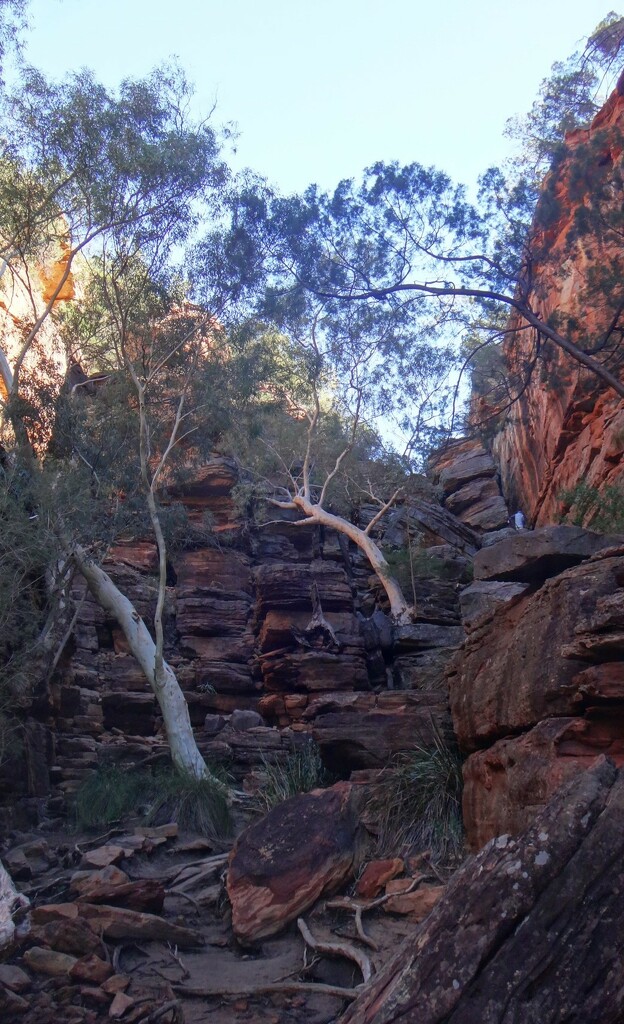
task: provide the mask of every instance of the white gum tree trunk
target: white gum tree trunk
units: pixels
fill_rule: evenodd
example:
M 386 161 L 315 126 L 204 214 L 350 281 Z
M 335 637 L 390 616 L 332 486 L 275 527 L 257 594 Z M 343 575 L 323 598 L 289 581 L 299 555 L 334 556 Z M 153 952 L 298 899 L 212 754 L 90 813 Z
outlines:
M 196 743 L 191 724 L 187 704 L 174 672 L 165 660 L 157 655 L 157 647 L 145 624 L 130 601 L 116 586 L 110 577 L 78 544 L 72 547 L 73 557 L 91 592 L 99 605 L 116 619 L 128 642 L 130 649 L 144 672 L 160 707 L 174 765 L 197 779 L 209 778 L 210 774 Z
M 17 891 L 9 874 L 0 861 L 0 950 L 10 945 L 15 933 L 15 925 L 13 919 L 13 913 L 16 907 L 26 907 L 30 905 L 27 897 Z
M 392 617 L 395 623 L 399 625 L 411 622 L 411 609 L 406 601 L 399 584 L 393 577 L 389 566 L 380 549 L 367 533 L 342 517 L 333 514 L 301 495 L 296 495 L 290 503 L 273 502 L 284 507 L 293 507 L 304 513 L 306 518 L 302 523 L 317 523 L 333 529 L 345 535 L 355 543 L 365 555 L 381 583 L 389 600 Z

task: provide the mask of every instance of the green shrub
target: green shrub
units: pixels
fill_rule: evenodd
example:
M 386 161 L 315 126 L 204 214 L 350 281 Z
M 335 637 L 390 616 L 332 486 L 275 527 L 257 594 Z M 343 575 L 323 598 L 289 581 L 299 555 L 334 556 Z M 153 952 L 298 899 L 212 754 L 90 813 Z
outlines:
M 145 771 L 135 770 L 113 764 L 103 764 L 87 777 L 75 794 L 74 813 L 78 825 L 83 828 L 95 828 L 109 825 L 137 812 L 147 794 L 148 785 L 152 777 Z
M 560 492 L 558 498 L 566 507 L 560 518 L 562 522 L 579 526 L 584 526 L 601 533 L 624 533 L 624 488 L 618 485 L 605 486 L 602 491 L 582 481 L 572 489 Z
M 152 770 L 109 764 L 105 764 L 98 767 L 82 784 L 75 796 L 74 813 L 77 825 L 82 828 L 101 828 L 137 814 L 148 824 L 154 824 L 175 821 L 182 827 L 217 840 L 230 834 L 231 825 L 227 794 L 227 780 L 211 767 L 211 778 L 199 780 L 171 766 L 161 767 Z
M 413 602 L 417 602 L 416 581 L 426 579 L 457 580 L 457 567 L 452 562 L 431 553 L 426 549 L 410 545 L 402 548 L 391 550 L 384 553 L 393 575 L 397 580 L 405 594 L 410 595 Z M 464 575 L 469 583 L 468 577 L 472 573 L 467 566 Z
M 382 775 L 372 798 L 370 809 L 378 827 L 378 852 L 380 856 L 396 855 L 412 851 L 429 849 L 435 861 L 445 863 L 455 862 L 462 855 L 464 840 L 461 807 L 462 785 L 461 757 L 455 744 L 447 741 L 438 729 L 434 729 L 434 741 L 432 747 L 416 744 L 411 751 L 398 755 Z
M 263 787 L 257 798 L 260 809 L 265 813 L 278 804 L 293 796 L 330 785 L 334 780 L 323 764 L 318 746 L 312 740 L 290 753 L 285 760 L 274 763 L 263 760 L 263 773 L 265 780 Z
M 230 835 L 232 826 L 227 796 L 228 792 L 226 779 L 212 767 L 210 778 L 199 779 L 173 768 L 162 770 L 153 776 L 153 784 L 147 796 L 148 802 L 146 817 L 147 824 L 158 824 L 176 820 L 181 827 L 215 839 L 222 839 Z

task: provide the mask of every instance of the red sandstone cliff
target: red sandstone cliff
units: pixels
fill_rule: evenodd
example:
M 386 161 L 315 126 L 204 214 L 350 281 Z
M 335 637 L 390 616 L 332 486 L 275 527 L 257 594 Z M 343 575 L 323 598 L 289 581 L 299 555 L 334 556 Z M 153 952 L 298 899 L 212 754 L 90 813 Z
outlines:
M 623 479 L 624 402 L 560 350 L 547 343 L 529 386 L 509 412 L 503 431 L 494 440 L 494 453 L 500 467 L 503 490 L 510 504 L 522 508 L 535 526 L 556 522 L 560 511 L 559 493 L 583 480 L 596 487 Z M 545 192 L 557 205 L 557 215 L 547 228 L 536 232 L 537 250 L 542 253 L 534 270 L 532 305 L 544 322 L 555 313 L 561 321 L 573 316 L 578 324 L 571 338 L 584 347 L 605 336 L 621 301 L 621 289 L 615 286 L 607 300 L 598 289 L 589 296 L 587 284 L 606 267 L 624 272 L 624 250 L 621 233 L 610 230 L 569 240 L 580 208 L 587 205 L 589 194 L 609 194 L 615 209 L 621 205 L 622 139 L 624 132 L 624 88 L 622 81 L 588 129 L 580 129 L 567 136 L 567 153 L 556 174 L 547 181 Z M 519 373 L 524 362 L 529 359 L 535 342 L 534 332 L 525 330 L 511 336 L 504 351 L 511 374 Z M 611 353 L 609 368 L 617 374 L 622 372 L 616 351 Z

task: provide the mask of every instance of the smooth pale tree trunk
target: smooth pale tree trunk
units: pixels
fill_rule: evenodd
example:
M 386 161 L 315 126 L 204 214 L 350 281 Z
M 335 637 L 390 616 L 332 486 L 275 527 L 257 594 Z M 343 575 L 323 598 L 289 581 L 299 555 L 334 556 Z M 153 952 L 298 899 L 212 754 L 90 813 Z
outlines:
M 306 523 L 314 522 L 331 528 L 345 535 L 355 543 L 365 555 L 384 588 L 389 601 L 392 618 L 397 625 L 411 623 L 411 610 L 405 599 L 399 584 L 392 575 L 389 566 L 377 544 L 361 529 L 342 517 L 329 513 L 319 505 L 314 504 L 304 497 L 297 494 L 289 503 L 274 502 L 282 507 L 295 507 L 306 515 Z
M 9 874 L 0 861 L 0 951 L 11 944 L 15 933 L 15 925 L 13 919 L 13 912 L 16 907 L 26 907 L 30 905 L 28 898 L 17 891 Z
M 156 697 L 162 714 L 173 762 L 178 768 L 198 779 L 209 778 L 210 774 L 196 743 L 191 724 L 187 704 L 174 672 L 164 659 L 157 659 L 156 645 L 145 624 L 130 601 L 117 587 L 105 571 L 78 545 L 74 545 L 71 550 L 76 563 L 94 597 L 100 606 L 115 618 L 127 639 L 130 649 L 143 670 Z

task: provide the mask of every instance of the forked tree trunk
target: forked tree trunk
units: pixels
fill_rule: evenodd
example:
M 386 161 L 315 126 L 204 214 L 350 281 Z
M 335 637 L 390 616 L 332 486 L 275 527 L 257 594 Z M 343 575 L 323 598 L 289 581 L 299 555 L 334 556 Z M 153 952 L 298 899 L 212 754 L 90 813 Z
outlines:
M 365 555 L 383 587 L 389 600 L 391 615 L 397 625 L 412 622 L 411 609 L 406 601 L 399 584 L 392 574 L 389 566 L 380 549 L 366 532 L 344 518 L 328 512 L 319 505 L 313 503 L 299 494 L 288 504 L 275 501 L 276 505 L 296 508 L 308 517 L 301 522 L 316 523 L 329 527 L 346 536 L 355 543 Z
M 196 743 L 191 724 L 187 704 L 174 672 L 164 659 L 157 659 L 156 645 L 145 624 L 130 601 L 117 587 L 105 571 L 78 545 L 74 545 L 71 550 L 76 563 L 95 599 L 101 607 L 115 618 L 127 639 L 130 649 L 144 672 L 160 707 L 173 761 L 178 768 L 198 779 L 209 778 L 210 774 Z

